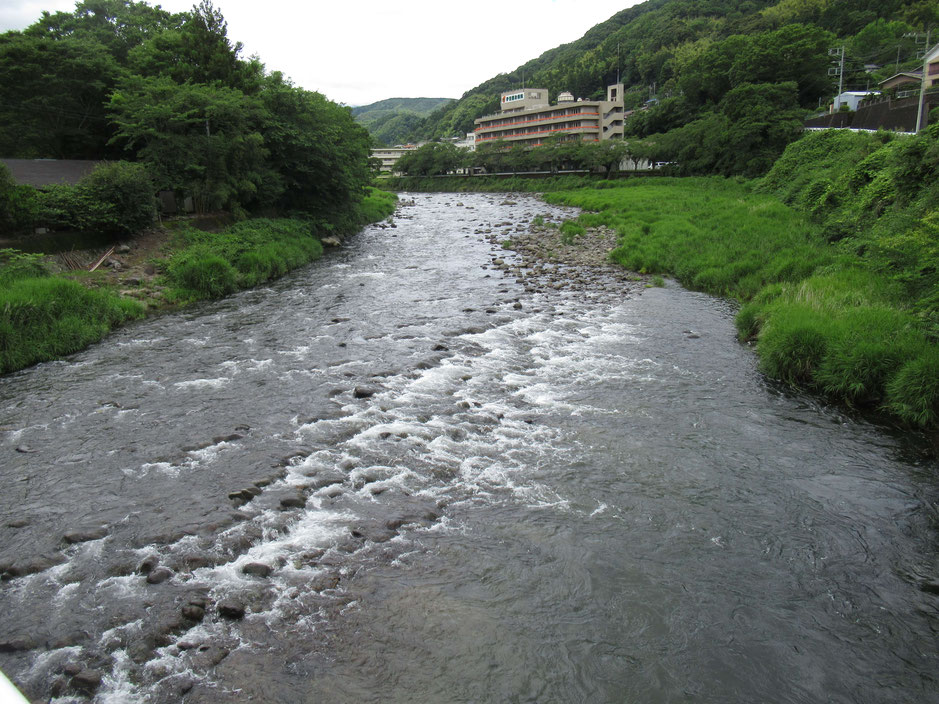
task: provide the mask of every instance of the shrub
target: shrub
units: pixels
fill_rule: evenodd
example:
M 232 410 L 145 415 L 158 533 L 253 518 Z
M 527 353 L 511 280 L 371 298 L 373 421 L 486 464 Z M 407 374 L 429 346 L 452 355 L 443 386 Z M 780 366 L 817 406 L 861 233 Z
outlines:
M 568 220 L 563 223 L 560 228 L 561 237 L 561 241 L 565 244 L 569 245 L 573 244 L 576 238 L 585 234 L 587 230 L 581 225 L 572 220 Z
M 118 234 L 131 235 L 149 227 L 156 217 L 155 187 L 145 167 L 140 164 L 119 161 L 101 164 L 81 182 L 80 187 L 92 201 L 106 204 L 108 209 L 108 219 L 96 225 L 100 229 Z
M 93 172 L 74 186 L 60 185 L 50 187 L 38 195 L 39 210 L 36 216 L 38 222 L 53 229 L 71 229 L 85 231 L 97 231 L 117 235 L 132 235 L 151 225 L 156 215 L 154 187 L 143 165 L 124 162 L 100 164 Z
M 15 233 L 29 230 L 32 226 L 38 211 L 38 197 L 36 190 L 28 186 L 20 186 L 15 183 L 6 165 L 0 164 L 0 233 L 4 232 Z
M 0 249 L 0 286 L 7 284 L 18 279 L 34 277 L 43 277 L 48 275 L 48 271 L 43 263 L 44 255 L 34 253 L 24 253 L 14 249 Z
M 935 425 L 939 420 L 939 349 L 931 347 L 922 351 L 920 355 L 904 364 L 887 386 L 887 408 L 906 422 L 922 426 Z
M 196 298 L 207 298 L 212 299 L 221 298 L 237 289 L 237 272 L 227 260 L 201 247 L 197 247 L 173 258 L 168 268 L 168 277 L 173 285 Z

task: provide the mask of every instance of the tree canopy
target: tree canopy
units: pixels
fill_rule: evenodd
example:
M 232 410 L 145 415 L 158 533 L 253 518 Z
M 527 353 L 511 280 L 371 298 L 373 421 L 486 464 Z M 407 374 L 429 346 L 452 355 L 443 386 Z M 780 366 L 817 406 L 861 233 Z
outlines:
M 82 0 L 72 12 L 43 13 L 38 21 L 23 31 L 0 34 L 0 155 L 16 158 L 126 159 L 147 165 L 156 187 L 192 195 L 200 209 L 272 209 L 340 213 L 358 201 L 369 178 L 368 164 L 370 140 L 366 131 L 355 123 L 349 110 L 316 93 L 299 88 L 277 72 L 268 73 L 258 58 L 241 58 L 241 43 L 231 41 L 223 14 L 208 0 L 202 0 L 188 12 L 171 13 L 135 0 Z

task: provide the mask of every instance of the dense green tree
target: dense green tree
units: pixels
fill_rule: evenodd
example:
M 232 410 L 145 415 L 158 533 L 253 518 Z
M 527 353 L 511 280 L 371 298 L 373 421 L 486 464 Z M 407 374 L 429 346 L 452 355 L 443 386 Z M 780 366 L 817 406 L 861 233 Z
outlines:
M 91 39 L 67 37 L 59 40 L 16 32 L 9 32 L 0 36 L 0 154 L 10 157 L 33 158 L 98 158 L 106 152 L 105 146 L 111 132 L 104 109 L 108 95 L 121 71 L 104 46 Z
M 371 141 L 366 130 L 355 122 L 349 109 L 328 100 L 320 94 L 295 87 L 276 72 L 266 78 L 258 98 L 266 111 L 262 129 L 270 167 L 276 172 L 281 191 L 274 203 L 282 208 L 324 213 L 330 209 L 343 211 L 359 200 L 371 177 L 368 164 Z
M 234 209 L 257 204 L 267 181 L 273 177 L 260 129 L 265 112 L 261 102 L 234 89 L 188 83 L 180 85 L 168 78 L 145 78 L 136 76 L 125 81 L 110 98 L 109 111 L 118 129 L 114 140 L 149 165 L 158 188 L 192 192 L 201 210 L 224 208 Z
M 431 142 L 405 154 L 396 162 L 395 170 L 407 175 L 418 176 L 430 176 L 451 173 L 468 164 L 468 155 L 466 151 L 449 143 L 439 143 Z
M 798 105 L 796 82 L 781 83 L 743 84 L 729 91 L 715 109 L 685 126 L 655 137 L 655 155 L 657 160 L 674 162 L 678 171 L 684 174 L 716 173 L 730 175 L 759 176 L 767 171 L 789 143 L 801 134 L 804 111 Z
M 124 64 L 131 49 L 164 31 L 181 27 L 185 18 L 185 13 L 174 14 L 141 2 L 130 0 L 86 0 L 77 3 L 74 12 L 43 12 L 40 19 L 23 32 L 28 35 L 59 40 L 69 38 L 90 40 L 103 46 L 119 64 Z

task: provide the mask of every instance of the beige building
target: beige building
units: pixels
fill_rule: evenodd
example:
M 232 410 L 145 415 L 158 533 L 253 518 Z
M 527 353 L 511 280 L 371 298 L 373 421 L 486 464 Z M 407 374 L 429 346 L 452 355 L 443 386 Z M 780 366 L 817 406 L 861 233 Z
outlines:
M 550 105 L 547 90 L 531 88 L 508 91 L 501 95 L 501 112 L 475 119 L 476 146 L 500 140 L 526 146 L 539 146 L 545 138 L 561 135 L 563 139 L 579 139 L 587 141 L 596 141 L 623 137 L 624 104 L 622 84 L 608 86 L 606 100 L 600 101 L 575 100 L 571 93 L 561 93 L 556 104 Z
M 417 149 L 418 145 L 406 145 L 388 148 L 376 148 L 371 151 L 371 157 L 380 160 L 380 165 L 379 169 L 381 173 L 390 173 L 394 171 L 394 165 L 403 154 Z
M 935 87 L 939 82 L 939 43 L 927 52 L 924 58 L 924 67 L 926 70 L 926 84 L 925 86 L 927 90 Z

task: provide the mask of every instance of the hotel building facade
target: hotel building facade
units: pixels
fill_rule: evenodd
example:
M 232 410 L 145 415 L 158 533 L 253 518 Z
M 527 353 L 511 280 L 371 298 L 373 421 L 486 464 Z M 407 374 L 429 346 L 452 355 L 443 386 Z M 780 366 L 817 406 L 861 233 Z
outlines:
M 586 141 L 598 141 L 623 137 L 624 104 L 622 84 L 608 86 L 606 100 L 598 101 L 575 100 L 571 93 L 560 93 L 556 104 L 550 105 L 547 90 L 533 88 L 508 91 L 501 94 L 501 112 L 475 119 L 476 146 L 501 140 L 505 143 L 518 144 L 528 147 L 541 145 L 545 138 L 560 135 L 562 139 L 580 139 Z

